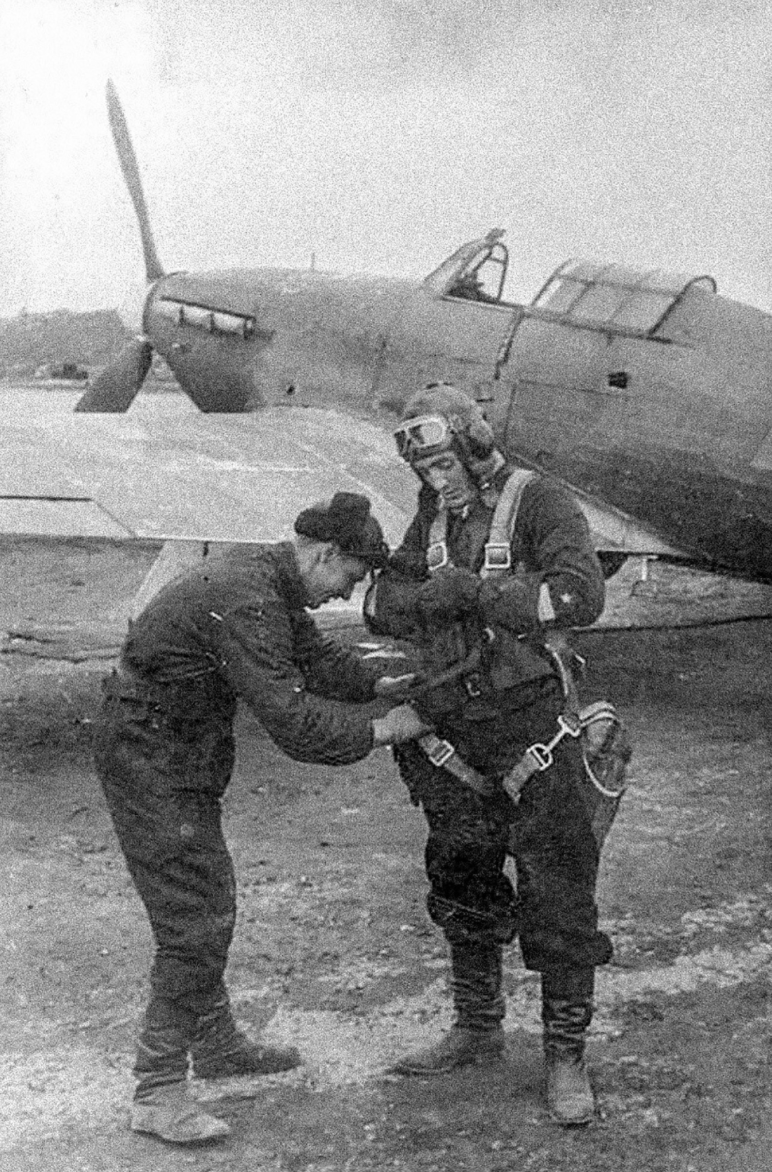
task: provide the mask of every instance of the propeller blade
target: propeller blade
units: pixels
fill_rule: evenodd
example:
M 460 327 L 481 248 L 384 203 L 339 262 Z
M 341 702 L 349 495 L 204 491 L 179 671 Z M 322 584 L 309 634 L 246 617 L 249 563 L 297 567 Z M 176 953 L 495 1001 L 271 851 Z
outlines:
M 113 362 L 102 371 L 79 400 L 74 409 L 77 412 L 113 412 L 118 413 L 127 411 L 146 378 L 152 359 L 152 346 L 145 337 L 136 337 L 124 347 Z
M 157 254 L 144 195 L 136 156 L 132 145 L 128 127 L 118 95 L 112 80 L 107 81 L 107 97 L 108 115 L 114 143 L 123 175 L 138 219 L 144 254 L 146 275 L 148 282 L 153 282 L 163 276 L 164 272 Z

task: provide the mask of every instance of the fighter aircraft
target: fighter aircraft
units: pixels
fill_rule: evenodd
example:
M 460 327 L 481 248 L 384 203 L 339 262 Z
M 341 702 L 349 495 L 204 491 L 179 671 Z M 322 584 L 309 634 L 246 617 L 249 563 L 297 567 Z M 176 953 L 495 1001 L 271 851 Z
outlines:
M 373 493 L 389 513 L 392 532 L 408 514 L 414 488 L 390 452 L 383 430 L 409 393 L 429 381 L 451 381 L 482 402 L 503 450 L 520 463 L 546 470 L 571 486 L 585 510 L 609 575 L 633 556 L 651 558 L 700 571 L 718 572 L 772 584 L 772 315 L 718 296 L 713 278 L 573 260 L 558 266 L 528 306 L 506 299 L 508 252 L 500 228 L 460 247 L 422 281 L 271 269 L 165 273 L 156 250 L 136 159 L 116 90 L 108 82 L 108 110 L 116 149 L 140 227 L 148 285 L 142 333 L 88 388 L 69 423 L 67 445 L 82 453 L 86 414 L 127 412 L 149 370 L 153 352 L 161 355 L 202 415 L 171 435 L 171 423 L 127 422 L 117 440 L 124 445 L 123 474 L 80 466 L 93 506 L 109 512 L 125 532 L 202 540 L 259 540 L 285 530 L 294 505 L 344 477 Z M 206 460 L 217 462 L 218 486 L 204 508 Z M 105 416 L 100 451 L 109 449 Z M 198 505 L 198 520 L 190 522 L 190 503 Z M 701 586 L 689 604 L 699 609 Z

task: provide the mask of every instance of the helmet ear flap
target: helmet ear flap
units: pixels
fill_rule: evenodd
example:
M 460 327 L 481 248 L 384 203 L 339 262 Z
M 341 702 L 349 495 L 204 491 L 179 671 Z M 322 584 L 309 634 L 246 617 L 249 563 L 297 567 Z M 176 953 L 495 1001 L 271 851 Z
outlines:
M 474 459 L 486 459 L 494 449 L 495 441 L 492 429 L 481 413 L 478 417 L 474 417 L 467 423 L 466 432 L 470 454 Z

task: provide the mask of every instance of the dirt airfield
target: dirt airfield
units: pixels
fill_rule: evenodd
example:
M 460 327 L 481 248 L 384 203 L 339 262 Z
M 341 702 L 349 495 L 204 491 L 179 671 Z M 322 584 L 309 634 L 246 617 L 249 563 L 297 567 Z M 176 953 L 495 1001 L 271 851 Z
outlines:
M 551 1125 L 542 1107 L 537 978 L 523 970 L 516 948 L 506 955 L 507 1061 L 426 1081 L 395 1079 L 384 1070 L 403 1049 L 435 1038 L 450 1022 L 443 942 L 426 917 L 422 817 L 410 804 L 385 749 L 355 768 L 298 767 L 279 754 L 247 713 L 240 720 L 238 770 L 225 800 L 225 822 L 239 877 L 239 917 L 228 977 L 239 1015 L 249 1027 L 303 1049 L 303 1068 L 261 1080 L 254 1100 L 223 1092 L 210 1107 L 233 1125 L 232 1139 L 217 1147 L 174 1148 L 127 1131 L 132 1051 L 151 954 L 150 931 L 125 869 L 89 761 L 90 726 L 102 673 L 112 661 L 127 605 L 154 556 L 151 547 L 8 541 L 0 545 L 0 718 L 2 859 L 0 1165 L 5 1172 L 165 1172 L 183 1168 L 201 1172 L 352 1172 L 401 1168 L 413 1172 L 582 1172 L 758 1172 L 769 1167 L 772 1126 L 770 970 L 772 963 L 772 894 L 769 733 L 772 710 L 772 622 L 745 623 L 699 631 L 586 634 L 580 644 L 591 663 L 587 697 L 605 695 L 619 703 L 636 742 L 630 787 L 606 847 L 600 891 L 601 914 L 616 943 L 616 959 L 599 975 L 598 1009 L 588 1049 L 601 1109 L 597 1124 L 568 1133 Z

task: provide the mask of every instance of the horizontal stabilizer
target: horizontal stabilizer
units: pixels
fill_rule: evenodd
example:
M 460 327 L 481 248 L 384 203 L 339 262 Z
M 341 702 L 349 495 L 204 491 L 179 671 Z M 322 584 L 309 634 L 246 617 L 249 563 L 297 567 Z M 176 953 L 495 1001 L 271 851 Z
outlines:
M 727 575 L 709 573 L 651 558 L 632 557 L 606 582 L 606 605 L 599 621 L 593 627 L 609 629 L 689 627 L 772 617 L 772 586 L 740 579 Z

